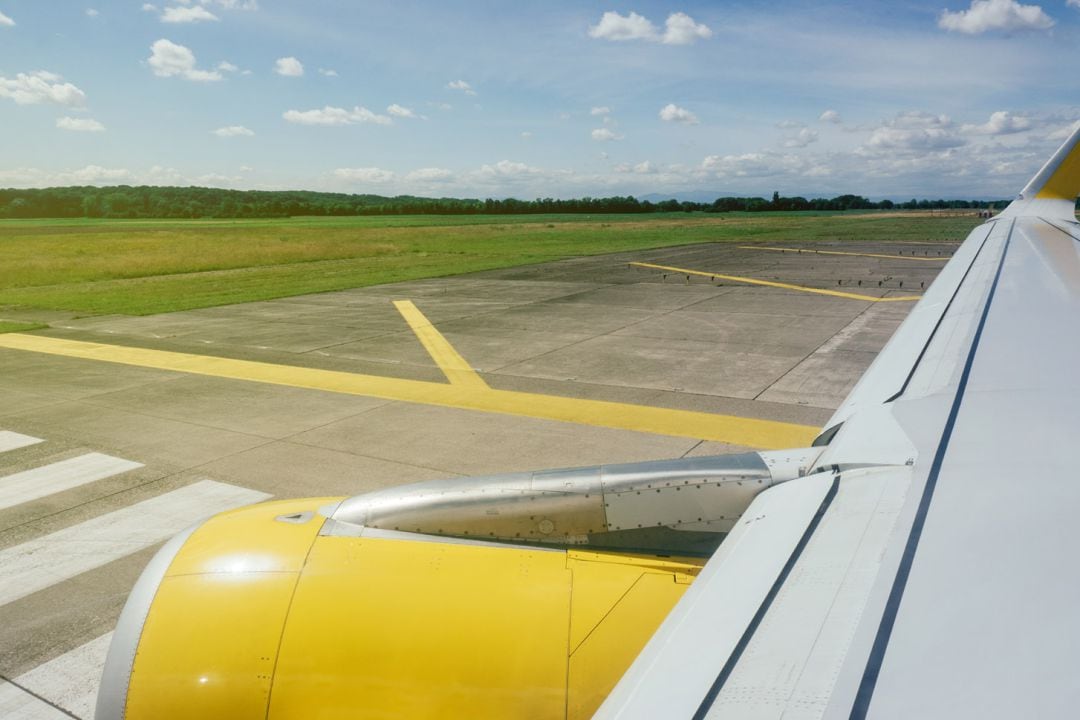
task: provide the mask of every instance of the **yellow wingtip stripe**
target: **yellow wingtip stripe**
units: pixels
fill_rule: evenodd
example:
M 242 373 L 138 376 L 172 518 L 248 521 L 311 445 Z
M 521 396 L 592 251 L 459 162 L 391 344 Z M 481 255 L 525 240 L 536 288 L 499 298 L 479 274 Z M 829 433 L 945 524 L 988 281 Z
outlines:
M 1069 154 L 1062 162 L 1035 196 L 1040 199 L 1054 199 L 1075 200 L 1080 194 L 1080 143 L 1076 143 Z
M 1071 135 L 1023 191 L 1022 196 L 1040 199 L 1075 201 L 1080 194 L 1080 124 L 1078 124 Z

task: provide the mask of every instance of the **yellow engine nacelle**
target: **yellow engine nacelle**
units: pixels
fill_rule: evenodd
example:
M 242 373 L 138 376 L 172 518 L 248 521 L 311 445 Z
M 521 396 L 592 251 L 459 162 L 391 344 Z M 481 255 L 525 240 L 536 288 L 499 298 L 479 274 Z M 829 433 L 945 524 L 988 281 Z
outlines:
M 392 533 L 334 535 L 318 508 L 338 500 L 326 498 L 265 503 L 216 516 L 163 548 L 132 593 L 114 637 L 99 698 L 98 720 L 110 718 L 400 718 L 404 717 L 589 718 L 697 574 L 704 560 L 526 547 Z

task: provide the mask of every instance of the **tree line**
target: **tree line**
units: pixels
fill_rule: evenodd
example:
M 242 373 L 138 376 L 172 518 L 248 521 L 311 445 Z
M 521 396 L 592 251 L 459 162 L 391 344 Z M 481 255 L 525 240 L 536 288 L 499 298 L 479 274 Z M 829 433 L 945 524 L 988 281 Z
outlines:
M 0 189 L 0 218 L 269 218 L 299 216 L 331 216 L 433 214 L 496 214 L 705 212 L 822 211 L 914 209 L 970 209 L 1003 208 L 1009 201 L 948 200 L 872 201 L 858 195 L 842 195 L 832 198 L 781 197 L 777 191 L 771 199 L 759 197 L 721 197 L 710 203 L 669 200 L 655 202 L 629 197 L 562 199 L 545 198 L 536 200 L 435 198 L 298 191 L 246 191 L 199 187 L 118 186 L 107 187 L 77 186 L 39 189 Z

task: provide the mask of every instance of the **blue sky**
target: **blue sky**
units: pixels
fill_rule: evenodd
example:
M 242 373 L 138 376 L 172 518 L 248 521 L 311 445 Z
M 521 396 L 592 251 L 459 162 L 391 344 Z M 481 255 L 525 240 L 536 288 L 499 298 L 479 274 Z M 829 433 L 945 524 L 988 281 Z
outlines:
M 664 193 L 704 190 L 727 194 L 829 195 L 852 192 L 878 197 L 1008 197 L 1024 184 L 1080 118 L 1080 0 L 1056 0 L 1032 4 L 1009 0 L 817 2 L 794 1 L 580 3 L 413 2 L 363 3 L 346 0 L 89 0 L 0 0 L 0 123 L 6 134 L 0 165 L 0 186 L 26 187 L 71 184 L 191 184 L 260 189 L 287 188 L 436 196 L 523 197 Z

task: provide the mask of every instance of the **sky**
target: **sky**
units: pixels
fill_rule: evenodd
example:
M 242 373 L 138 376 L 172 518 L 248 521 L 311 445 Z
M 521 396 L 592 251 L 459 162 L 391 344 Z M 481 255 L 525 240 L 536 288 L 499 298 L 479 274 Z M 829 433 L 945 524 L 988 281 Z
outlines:
M 198 185 L 243 189 L 296 189 L 441 197 L 569 197 L 706 192 L 727 195 L 825 196 L 1006 198 L 1015 195 L 1080 120 L 1080 0 L 1050 0 L 1031 5 L 1012 0 L 796 0 L 497 3 L 485 1 L 367 3 L 350 0 L 0 0 L 0 187 L 139 184 Z

